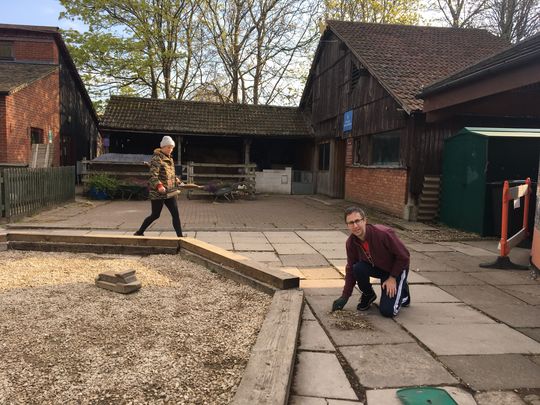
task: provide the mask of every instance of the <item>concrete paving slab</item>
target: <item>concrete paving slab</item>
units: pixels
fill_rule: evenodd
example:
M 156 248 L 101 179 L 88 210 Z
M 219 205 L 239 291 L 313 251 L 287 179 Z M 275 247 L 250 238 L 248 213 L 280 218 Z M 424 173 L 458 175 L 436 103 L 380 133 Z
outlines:
M 280 255 L 280 258 L 284 266 L 302 267 L 327 267 L 329 264 L 327 260 L 322 256 L 317 253 L 315 254 L 294 254 Z
M 411 284 L 409 287 L 413 304 L 414 303 L 429 302 L 458 302 L 460 300 L 436 286 L 421 284 Z
M 409 274 L 407 279 L 409 284 L 428 284 L 432 282 L 418 272 L 414 271 L 409 271 Z
M 421 271 L 421 272 L 428 271 L 440 271 L 438 272 L 446 271 L 450 272 L 457 271 L 456 268 L 444 262 L 438 261 L 432 257 L 427 256 L 423 254 L 412 251 L 410 261 L 410 270 Z
M 475 400 L 478 405 L 493 405 L 497 404 L 504 405 L 526 405 L 524 401 L 515 392 L 509 391 L 492 391 L 488 392 L 484 392 L 475 394 Z
M 459 242 L 437 242 L 441 245 L 453 248 L 454 250 L 470 256 L 483 256 L 483 257 L 492 255 L 494 251 L 487 250 L 482 248 L 469 245 Z
M 530 271 L 497 270 L 492 270 L 484 269 L 484 271 L 480 272 L 471 273 L 471 277 L 472 276 L 485 282 L 489 284 L 496 285 L 532 285 L 540 288 L 540 280 L 534 280 L 529 277 Z
M 415 343 L 405 343 L 390 345 L 368 345 L 343 347 L 339 349 L 353 369 L 360 382 L 364 387 L 375 388 L 382 388 L 424 385 L 430 385 L 453 384 L 457 382 L 444 368 L 444 367 Z
M 196 238 L 200 240 L 207 241 L 216 240 L 224 240 L 230 242 L 232 242 L 230 235 L 230 232 L 224 231 L 197 231 L 196 234 Z
M 71 229 L 67 229 L 57 230 L 53 229 L 49 230 L 48 228 L 47 232 L 51 234 L 57 234 L 68 235 L 79 236 L 88 234 L 91 231 L 85 230 Z M 126 232 L 127 234 L 131 233 L 132 234 L 134 232 Z
M 493 304 L 503 304 L 505 305 L 520 304 L 520 300 L 506 293 L 495 287 L 488 285 L 468 286 L 470 285 L 456 286 L 449 286 L 443 285 L 440 287 L 450 294 L 458 298 L 462 301 L 470 305 L 480 308 L 480 305 Z
M 248 243 L 238 242 L 234 242 L 233 245 L 235 251 L 247 251 L 260 252 L 269 251 L 273 253 L 274 249 L 271 244 L 267 243 L 247 242 Z
M 279 267 L 279 270 L 285 271 L 286 272 L 301 279 L 305 279 L 305 277 L 303 273 L 301 273 L 299 269 L 295 267 Z
M 314 268 L 300 268 L 299 271 L 303 274 L 305 279 L 320 279 L 318 280 L 327 279 L 337 279 L 342 280 L 342 276 L 337 270 L 332 267 L 316 267 Z
M 401 311 L 395 319 L 399 323 L 408 329 L 409 325 L 417 324 L 430 325 L 440 324 L 449 325 L 474 324 L 494 324 L 495 321 L 463 303 L 413 303 L 414 309 Z
M 330 311 L 333 300 L 338 297 L 322 296 L 307 296 L 307 300 L 316 316 L 321 322 L 336 346 L 367 344 L 386 344 L 410 342 L 414 341 L 412 337 L 407 333 L 395 322 L 391 319 L 382 317 L 379 312 L 377 307 L 373 306 L 370 310 L 363 312 L 356 311 L 356 307 L 359 297 L 351 297 L 345 309 L 350 312 L 351 316 L 357 316 L 362 320 L 366 321 L 371 327 L 371 329 L 364 328 L 342 329 L 336 326 L 339 322 L 339 318 L 334 317 Z
M 464 254 L 460 252 L 428 252 L 427 255 L 430 256 L 438 262 L 443 263 L 461 271 L 466 272 L 481 272 L 486 270 L 480 267 L 479 264 L 488 262 L 492 262 L 496 257 L 495 255 L 491 256 L 481 257 L 483 256 L 469 256 Z
M 540 327 L 536 327 L 538 328 L 519 328 L 518 331 L 524 334 L 537 341 L 538 342 L 540 342 Z
M 532 339 L 503 324 L 475 324 L 461 323 L 458 328 L 453 324 L 418 324 L 411 323 L 406 326 L 411 333 L 437 355 L 467 355 L 490 354 L 510 354 L 514 353 L 531 354 L 540 354 L 540 344 Z
M 366 393 L 368 405 L 374 404 L 375 405 L 402 405 L 402 403 L 397 396 L 397 389 L 382 389 L 378 390 L 367 390 Z M 446 390 L 453 399 L 460 405 L 477 405 L 471 394 L 460 388 L 456 387 L 436 387 Z M 489 405 L 493 405 L 497 403 L 492 403 Z
M 504 390 L 520 388 L 540 388 L 540 366 L 531 361 L 525 356 L 513 354 L 506 354 L 504 355 L 482 355 L 460 356 L 441 356 L 440 360 L 445 364 L 457 375 L 475 390 Z
M 306 304 L 304 307 L 302 316 L 302 320 L 305 321 L 316 321 L 316 319 L 308 305 Z
M 346 253 L 345 249 L 332 250 L 330 249 L 321 249 L 317 251 L 327 259 L 346 259 Z
M 348 237 L 348 235 L 341 231 L 297 231 L 297 235 L 301 237 L 304 240 L 309 243 L 340 243 L 343 245 Z
M 340 250 L 345 251 L 345 243 L 340 243 L 330 242 L 326 243 L 320 242 L 313 242 L 309 244 L 315 249 L 318 250 Z
M 335 348 L 331 342 L 323 329 L 320 325 L 318 321 L 303 321 L 300 330 L 300 340 L 298 348 L 299 350 L 314 351 L 335 352 Z
M 341 296 L 344 285 L 344 281 L 335 279 L 329 279 L 327 280 L 300 280 L 300 288 L 302 288 L 307 296 L 315 296 L 317 295 L 334 297 L 335 299 Z M 358 290 L 355 288 L 353 294 L 358 300 L 359 296 Z
M 451 247 L 446 246 L 436 243 L 416 243 L 412 244 L 408 244 L 406 248 L 411 249 L 417 252 L 452 252 L 455 250 Z
M 327 401 L 323 398 L 311 397 L 292 395 L 289 399 L 288 405 L 327 405 Z
M 261 263 L 272 263 L 277 264 L 281 263 L 279 259 L 275 253 L 273 252 L 241 252 L 240 255 Z
M 362 405 L 362 402 L 358 401 L 339 400 L 331 399 L 327 399 L 327 401 L 328 405 Z
M 327 353 L 303 352 L 299 352 L 297 356 L 298 361 L 293 382 L 293 394 L 303 396 L 311 396 L 329 398 L 358 400 L 335 354 Z
M 514 285 L 510 286 L 500 286 L 499 288 L 511 295 L 514 296 L 531 305 L 540 306 L 540 285 Z
M 421 273 L 424 277 L 430 280 L 434 283 L 438 285 L 482 285 L 486 283 L 478 278 L 472 277 L 469 273 L 465 273 L 458 271 L 427 271 Z
M 295 232 L 291 231 L 287 232 L 277 231 L 270 231 L 266 232 L 263 232 L 268 241 L 273 244 L 299 243 L 305 243 Z
M 329 262 L 343 275 L 345 275 L 345 269 L 347 262 L 347 260 L 345 259 L 328 259 Z
M 474 306 L 492 317 L 497 319 L 515 328 L 524 328 L 528 327 L 532 328 L 536 328 L 540 327 L 540 307 L 536 306 L 532 306 L 524 303 L 518 304 L 490 303 L 481 303 Z
M 317 254 L 316 250 L 306 243 L 302 242 L 303 243 L 273 243 L 272 245 L 276 252 L 281 255 L 294 254 Z

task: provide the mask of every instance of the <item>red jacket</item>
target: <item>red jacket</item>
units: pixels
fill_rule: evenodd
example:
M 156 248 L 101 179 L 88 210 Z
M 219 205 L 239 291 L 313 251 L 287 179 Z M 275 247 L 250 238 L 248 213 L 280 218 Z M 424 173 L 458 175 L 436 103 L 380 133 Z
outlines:
M 398 277 L 402 271 L 409 268 L 409 261 L 410 255 L 407 249 L 391 228 L 383 225 L 375 225 L 367 224 L 365 239 L 369 246 L 369 253 L 374 266 L 389 273 L 394 277 Z M 358 261 L 365 261 L 371 263 L 361 247 L 361 242 L 355 235 L 351 234 L 346 242 L 347 262 L 346 268 L 345 285 L 342 296 L 346 297 L 350 297 L 356 282 L 352 268 Z

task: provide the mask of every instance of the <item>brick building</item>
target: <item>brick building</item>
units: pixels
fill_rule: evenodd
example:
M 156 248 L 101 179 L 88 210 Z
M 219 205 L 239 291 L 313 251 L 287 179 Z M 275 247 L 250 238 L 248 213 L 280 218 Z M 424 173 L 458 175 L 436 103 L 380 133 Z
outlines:
M 51 164 L 55 166 L 64 165 L 73 165 L 84 157 L 95 158 L 98 140 L 98 120 L 89 97 L 57 27 L 9 25 L 0 24 L 0 164 L 26 166 L 32 163 L 32 144 L 49 145 L 48 153 L 52 154 Z

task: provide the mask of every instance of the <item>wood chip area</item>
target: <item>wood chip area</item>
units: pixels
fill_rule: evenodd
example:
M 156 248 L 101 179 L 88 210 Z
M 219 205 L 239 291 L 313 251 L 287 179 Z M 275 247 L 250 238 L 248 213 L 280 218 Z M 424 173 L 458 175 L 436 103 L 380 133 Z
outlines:
M 271 299 L 268 295 L 218 276 L 180 256 L 160 255 L 146 257 L 106 256 L 83 254 L 7 251 L 0 254 L 0 403 L 21 404 L 149 404 L 226 404 L 230 402 L 240 381 Z M 143 287 L 138 293 L 123 295 L 97 288 L 94 284 L 95 277 L 102 271 L 135 269 Z

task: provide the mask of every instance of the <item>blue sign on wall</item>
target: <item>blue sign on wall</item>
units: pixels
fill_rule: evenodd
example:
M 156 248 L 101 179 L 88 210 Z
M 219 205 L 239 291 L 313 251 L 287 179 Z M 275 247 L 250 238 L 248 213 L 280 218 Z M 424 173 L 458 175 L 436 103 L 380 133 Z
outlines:
M 343 132 L 347 132 L 352 130 L 353 111 L 351 110 L 344 113 L 343 126 Z

